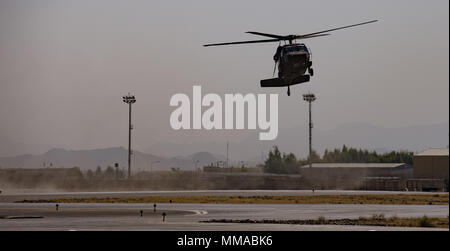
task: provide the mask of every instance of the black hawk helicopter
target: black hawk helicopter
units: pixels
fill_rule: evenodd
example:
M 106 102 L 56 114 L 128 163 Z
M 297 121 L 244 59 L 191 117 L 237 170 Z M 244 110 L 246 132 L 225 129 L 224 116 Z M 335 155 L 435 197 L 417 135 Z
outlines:
M 314 71 L 312 67 L 311 52 L 304 43 L 296 43 L 296 40 L 306 39 L 331 35 L 325 33 L 333 31 L 367 24 L 376 22 L 379 20 L 374 20 L 366 22 L 317 32 L 300 35 L 284 35 L 286 36 L 258 32 L 250 31 L 245 33 L 267 37 L 272 39 L 245 41 L 210 44 L 203 45 L 206 47 L 226 45 L 259 43 L 276 42 L 280 43 L 273 58 L 275 62 L 275 65 L 273 74 L 274 76 L 277 65 L 278 65 L 278 78 L 266 79 L 260 81 L 261 87 L 288 87 L 287 93 L 290 97 L 290 86 L 303 83 L 310 81 L 310 77 L 314 76 Z M 282 40 L 285 44 L 281 45 Z M 305 74 L 307 70 L 309 74 Z

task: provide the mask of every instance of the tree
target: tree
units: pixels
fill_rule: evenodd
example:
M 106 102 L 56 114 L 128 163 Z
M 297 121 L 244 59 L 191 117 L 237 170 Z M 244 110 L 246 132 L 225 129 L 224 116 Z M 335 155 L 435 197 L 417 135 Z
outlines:
M 284 154 L 283 159 L 284 169 L 284 173 L 292 174 L 294 173 L 298 173 L 299 162 L 297 160 L 296 156 L 292 153 L 288 154 Z
M 98 179 L 102 178 L 102 170 L 101 166 L 97 166 L 96 170 L 95 171 L 94 176 L 97 180 Z
M 86 178 L 89 180 L 93 179 L 94 177 L 94 172 L 93 174 L 92 170 L 89 169 L 86 174 Z
M 322 162 L 320 156 L 321 155 L 318 155 L 316 151 L 313 150 L 311 153 L 311 156 L 308 156 L 307 161 L 308 164 L 311 157 L 311 162 L 314 163 Z
M 280 152 L 277 146 L 274 146 L 272 151 L 269 152 L 268 158 L 265 162 L 264 171 L 268 173 L 283 173 L 284 166 L 283 165 L 283 160 Z
M 115 171 L 115 178 L 117 179 L 121 179 L 125 178 L 125 174 L 124 171 L 119 169 L 120 168 L 116 166 Z
M 268 173 L 283 174 L 289 174 L 298 173 L 298 168 L 300 164 L 296 157 L 293 153 L 286 154 L 284 153 L 282 154 L 279 150 L 277 146 L 273 146 L 273 150 L 270 151 L 267 159 L 265 162 L 264 168 L 264 172 Z
M 103 175 L 103 178 L 108 179 L 113 179 L 115 178 L 115 174 L 114 169 L 110 166 L 108 166 Z

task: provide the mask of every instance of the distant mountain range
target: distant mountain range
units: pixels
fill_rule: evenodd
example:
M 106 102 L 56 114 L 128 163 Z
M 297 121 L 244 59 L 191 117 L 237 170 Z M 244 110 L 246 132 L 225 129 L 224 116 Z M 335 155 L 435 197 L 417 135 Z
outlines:
M 405 150 L 417 152 L 434 147 L 449 147 L 449 122 L 439 124 L 411 126 L 398 128 L 386 128 L 363 123 L 350 123 L 331 130 L 313 129 L 313 148 L 321 154 L 326 149 L 340 148 L 344 144 L 350 147 L 365 149 L 382 153 L 394 150 Z M 132 170 L 150 170 L 151 166 L 153 170 L 169 170 L 174 167 L 183 170 L 190 170 L 214 163 L 226 161 L 226 142 L 216 142 L 211 139 L 211 141 L 179 143 L 158 142 L 144 151 L 133 151 Z M 122 147 L 87 150 L 66 150 L 62 148 L 56 148 L 39 155 L 21 155 L 13 157 L 0 157 L 0 166 L 4 168 L 10 167 L 29 168 L 48 167 L 51 163 L 53 167 L 70 167 L 77 166 L 84 170 L 89 169 L 94 169 L 98 166 L 105 168 L 117 162 L 121 168 L 127 167 L 127 149 Z M 297 128 L 280 129 L 278 138 L 274 141 L 266 142 L 258 141 L 255 133 L 254 137 L 250 136 L 245 137 L 239 142 L 230 141 L 230 165 L 240 165 L 242 160 L 247 165 L 256 165 L 264 160 L 272 146 L 277 145 L 282 152 L 291 152 L 304 159 L 308 153 L 308 131 L 306 127 Z M 10 141 L 4 141 L 0 140 L 0 150 L 7 147 Z
M 109 166 L 114 167 L 115 162 L 119 164 L 120 168 L 126 168 L 128 161 L 128 150 L 122 147 L 87 150 L 79 150 L 75 151 L 56 148 L 40 155 L 21 155 L 13 157 L 0 157 L 0 167 L 5 168 L 30 168 L 59 167 L 79 167 L 83 170 L 94 169 L 98 166 L 105 168 Z M 132 171 L 170 170 L 172 168 L 180 168 L 180 170 L 190 170 L 221 161 L 225 161 L 226 158 L 206 152 L 201 152 L 190 155 L 170 158 L 166 158 L 144 153 L 137 151 L 133 151 L 132 160 Z
M 387 128 L 364 123 L 350 123 L 342 125 L 334 129 L 328 130 L 313 129 L 313 147 L 317 152 L 322 153 L 327 149 L 341 148 L 344 144 L 350 147 L 365 149 L 382 153 L 395 150 L 405 150 L 416 152 L 435 147 L 448 147 L 449 143 L 449 122 L 439 123 L 440 124 L 410 126 L 394 128 Z M 303 126 L 288 128 L 280 128 L 277 140 L 264 142 L 257 140 L 256 131 L 253 136 L 244 137 L 240 142 L 230 142 L 230 158 L 235 160 L 254 161 L 261 162 L 273 146 L 277 145 L 282 152 L 291 152 L 302 158 L 307 157 L 308 151 L 308 128 Z M 226 154 L 226 142 L 211 142 L 205 143 L 198 143 L 193 142 L 188 145 L 180 143 L 159 142 L 146 149 L 146 152 L 151 152 L 155 154 L 172 156 L 180 153 L 186 154 L 190 151 L 202 151 L 207 148 L 209 152 Z

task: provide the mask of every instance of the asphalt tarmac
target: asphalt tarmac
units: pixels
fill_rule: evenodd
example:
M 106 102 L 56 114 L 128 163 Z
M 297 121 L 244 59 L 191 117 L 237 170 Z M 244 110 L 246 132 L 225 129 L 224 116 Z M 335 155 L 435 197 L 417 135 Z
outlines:
M 449 205 L 346 205 L 342 204 L 336 205 L 323 204 L 319 205 L 283 204 L 184 204 L 170 203 L 158 204 L 154 213 L 153 204 L 84 203 L 60 203 L 57 210 L 55 203 L 13 203 L 25 199 L 49 199 L 73 197 L 90 197 L 153 196 L 157 194 L 167 196 L 217 195 L 230 196 L 237 194 L 242 196 L 263 195 L 301 195 L 312 194 L 312 191 L 172 191 L 165 192 L 70 193 L 0 195 L 0 225 L 0 231 L 11 230 L 30 230 L 34 231 L 51 230 L 73 231 L 90 230 L 137 230 L 164 231 L 169 230 L 192 231 L 318 231 L 326 230 L 331 231 L 378 231 L 443 230 L 447 229 L 382 227 L 364 226 L 304 225 L 272 224 L 204 223 L 199 222 L 214 219 L 316 219 L 322 216 L 329 219 L 369 217 L 375 214 L 383 214 L 387 217 L 395 216 L 402 217 L 421 217 L 425 215 L 432 217 L 448 217 Z M 344 191 L 317 191 L 313 194 L 362 194 L 376 192 Z M 163 221 L 163 213 L 167 214 Z

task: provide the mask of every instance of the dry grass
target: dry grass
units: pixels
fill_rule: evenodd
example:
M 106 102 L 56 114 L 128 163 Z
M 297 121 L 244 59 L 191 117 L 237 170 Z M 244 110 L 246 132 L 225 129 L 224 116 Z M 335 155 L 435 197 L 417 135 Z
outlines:
M 408 204 L 415 205 L 449 205 L 449 194 L 396 194 L 392 195 L 330 195 L 308 196 L 252 196 L 248 197 L 240 196 L 163 196 L 141 197 L 107 198 L 71 198 L 51 200 L 37 200 L 31 201 L 29 200 L 19 201 L 29 203 L 37 202 L 46 203 L 171 203 L 202 203 L 225 204 L 379 204 L 402 205 Z
M 311 225 L 356 225 L 375 226 L 398 227 L 416 227 L 439 228 L 449 228 L 449 218 L 430 218 L 426 216 L 419 218 L 403 218 L 395 217 L 385 218 L 384 215 L 374 215 L 371 217 L 361 217 L 357 219 L 325 219 L 324 216 L 314 220 L 248 220 L 250 219 L 242 220 L 236 220 L 222 219 L 218 220 L 214 219 L 212 220 L 204 221 L 202 222 L 209 223 L 241 223 L 266 224 L 288 224 Z

